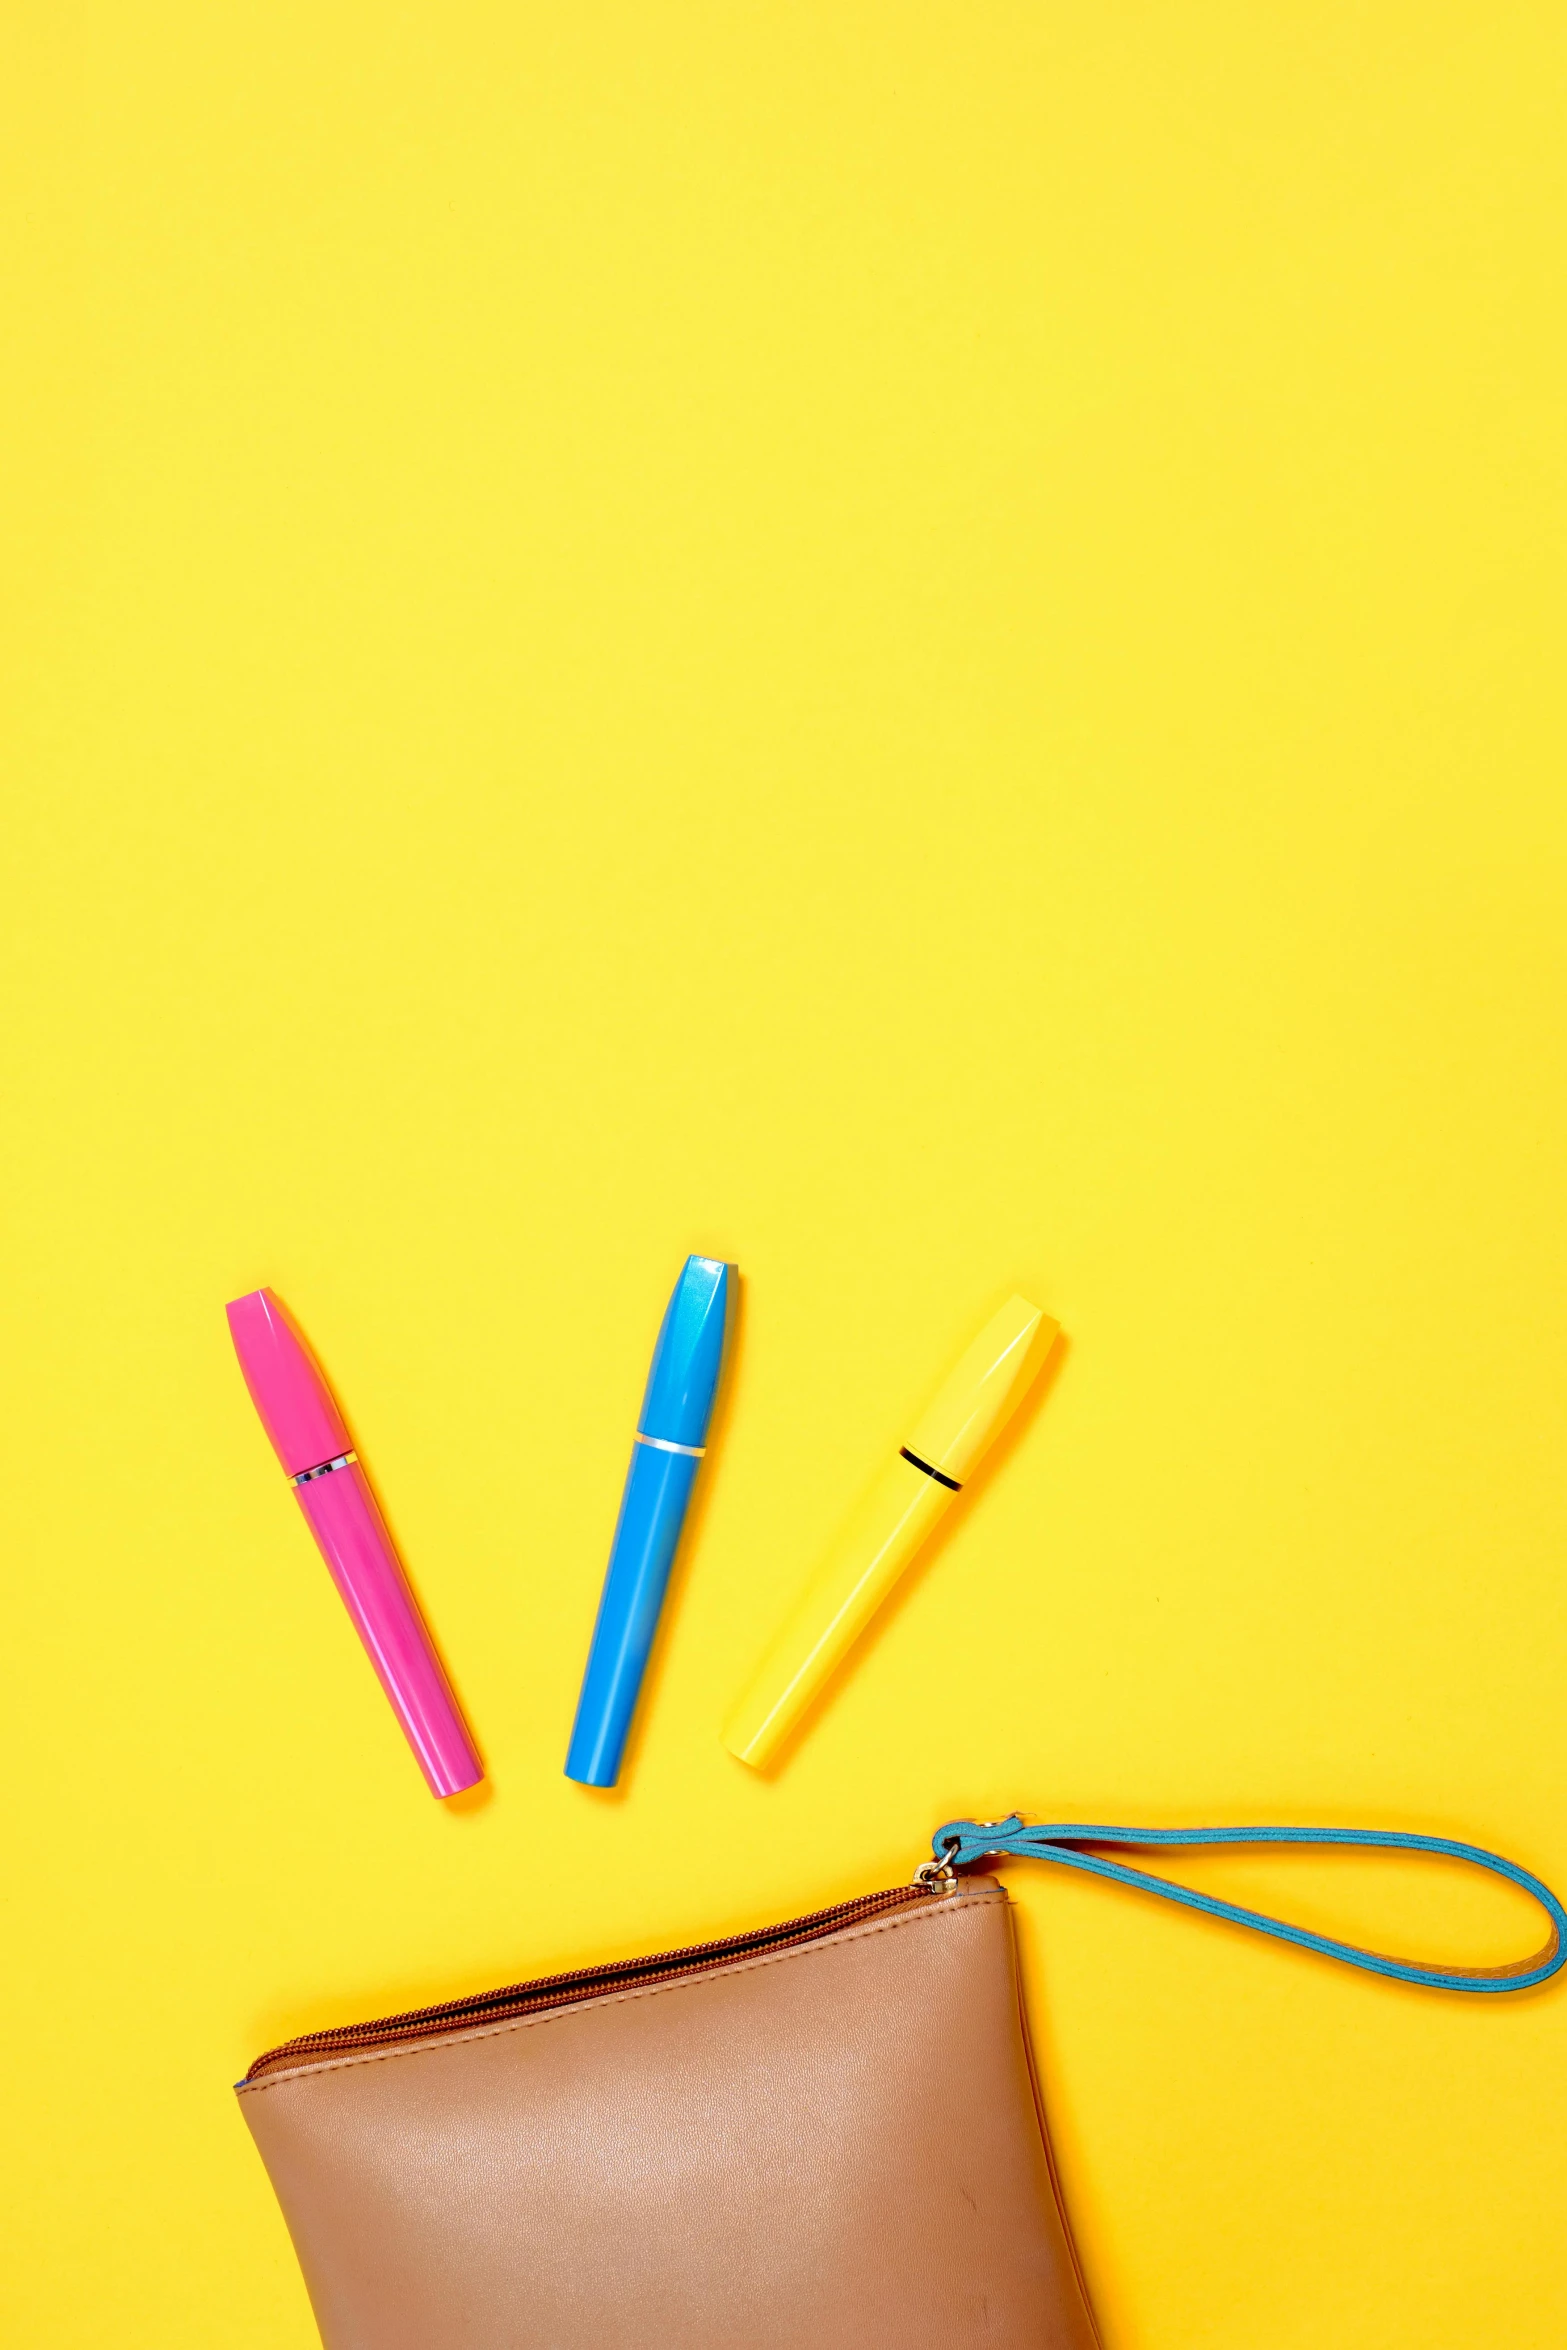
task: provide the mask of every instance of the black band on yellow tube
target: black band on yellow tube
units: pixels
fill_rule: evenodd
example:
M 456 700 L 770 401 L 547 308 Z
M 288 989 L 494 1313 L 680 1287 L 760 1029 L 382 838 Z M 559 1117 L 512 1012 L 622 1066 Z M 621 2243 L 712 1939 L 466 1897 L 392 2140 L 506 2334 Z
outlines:
M 900 1449 L 901 1457 L 938 1483 L 949 1490 L 956 1492 L 961 1490 L 960 1483 L 945 1474 L 905 1447 Z

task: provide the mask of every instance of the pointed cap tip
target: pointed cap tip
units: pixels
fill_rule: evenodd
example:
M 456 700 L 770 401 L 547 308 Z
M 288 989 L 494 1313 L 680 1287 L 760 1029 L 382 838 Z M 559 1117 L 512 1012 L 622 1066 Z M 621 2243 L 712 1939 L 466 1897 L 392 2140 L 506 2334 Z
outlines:
M 738 1269 L 727 1261 L 693 1254 L 687 1258 L 666 1309 L 655 1350 L 638 1425 L 642 1434 L 682 1446 L 698 1447 L 704 1444 L 722 1368 Z
M 258 1415 L 287 1475 L 294 1477 L 352 1449 L 343 1418 L 315 1358 L 281 1300 L 265 1287 L 228 1303 L 226 1313 L 240 1367 Z
M 930 1466 L 961 1482 L 971 1471 L 1019 1404 L 1054 1342 L 1060 1325 L 1022 1295 L 1013 1295 L 987 1322 L 942 1384 L 908 1440 L 908 1448 Z

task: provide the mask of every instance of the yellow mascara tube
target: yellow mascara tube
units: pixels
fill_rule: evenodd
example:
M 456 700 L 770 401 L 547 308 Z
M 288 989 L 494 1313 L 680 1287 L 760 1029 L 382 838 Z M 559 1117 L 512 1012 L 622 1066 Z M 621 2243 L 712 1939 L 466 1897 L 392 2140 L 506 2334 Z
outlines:
M 759 1769 L 768 1763 L 873 1617 L 1013 1412 L 1053 1344 L 1059 1325 L 1026 1299 L 1014 1295 L 988 1322 L 949 1374 L 899 1453 L 888 1460 L 775 1636 L 724 1729 L 724 1743 L 740 1760 Z

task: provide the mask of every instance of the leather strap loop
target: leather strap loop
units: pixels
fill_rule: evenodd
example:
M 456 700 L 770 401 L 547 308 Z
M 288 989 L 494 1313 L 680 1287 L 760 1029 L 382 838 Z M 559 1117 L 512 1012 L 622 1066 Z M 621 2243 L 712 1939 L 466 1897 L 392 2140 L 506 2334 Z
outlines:
M 1540 1879 L 1500 1855 L 1454 1840 L 1409 1832 L 1348 1828 L 1253 1826 L 1158 1829 L 1063 1823 L 1029 1826 L 1016 1813 L 998 1824 L 957 1819 L 942 1826 L 931 1840 L 936 1860 L 962 1870 L 989 1858 L 1037 1858 L 1099 1876 L 1382 1976 L 1422 1987 L 1470 1992 L 1522 1991 L 1547 1981 L 1567 1962 L 1567 1911 Z M 1475 1865 L 1520 1886 L 1543 1908 L 1552 1926 L 1549 1943 L 1535 1955 L 1496 1967 L 1428 1967 L 1378 1954 L 1215 1898 L 1080 1847 L 1186 1848 L 1237 1844 L 1369 1847 L 1429 1853 Z

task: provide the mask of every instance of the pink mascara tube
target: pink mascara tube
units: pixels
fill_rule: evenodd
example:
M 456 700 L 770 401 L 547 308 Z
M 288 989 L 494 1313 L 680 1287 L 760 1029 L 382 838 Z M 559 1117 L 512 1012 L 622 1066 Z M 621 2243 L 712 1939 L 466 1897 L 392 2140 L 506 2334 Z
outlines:
M 357 1460 L 344 1421 L 319 1366 L 281 1301 L 267 1288 L 230 1302 L 225 1311 L 248 1391 L 375 1671 L 434 1796 L 446 1798 L 478 1783 L 485 1774 L 418 1609 L 372 1490 Z

